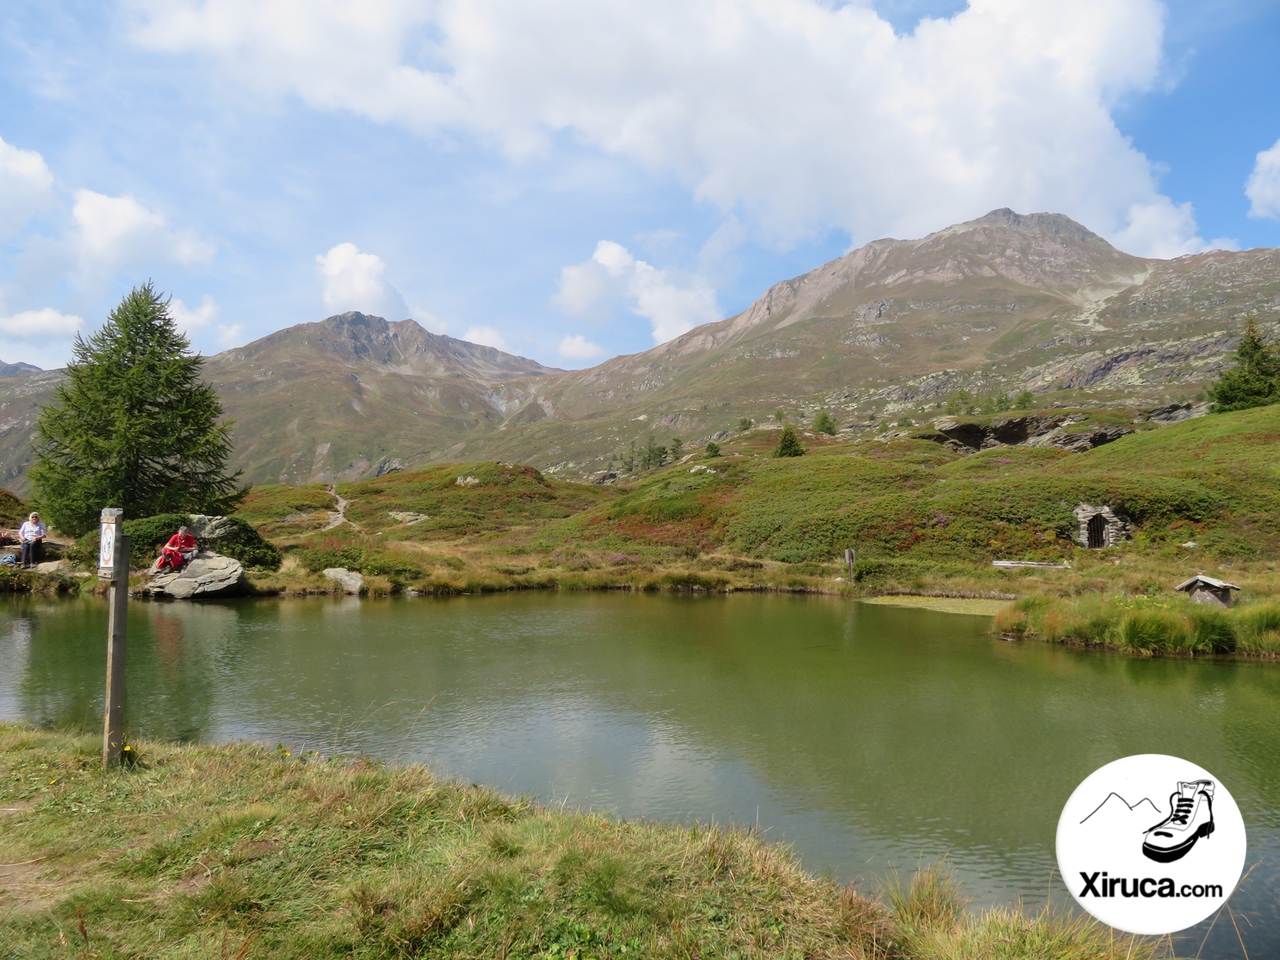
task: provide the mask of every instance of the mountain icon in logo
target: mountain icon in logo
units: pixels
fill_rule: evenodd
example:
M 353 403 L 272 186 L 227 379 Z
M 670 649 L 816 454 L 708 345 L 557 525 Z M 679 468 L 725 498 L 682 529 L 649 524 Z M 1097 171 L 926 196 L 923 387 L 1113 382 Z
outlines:
M 1147 797 L 1131 804 L 1116 792 L 1111 792 L 1097 807 L 1080 822 L 1115 830 L 1122 830 L 1132 828 L 1138 833 L 1145 833 L 1149 824 L 1161 815 L 1158 807 Z

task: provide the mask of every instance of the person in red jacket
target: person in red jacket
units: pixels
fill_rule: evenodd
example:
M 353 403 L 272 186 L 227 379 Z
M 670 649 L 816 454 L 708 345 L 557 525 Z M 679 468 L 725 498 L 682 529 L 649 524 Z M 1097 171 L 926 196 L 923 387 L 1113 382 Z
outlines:
M 158 566 L 161 570 L 166 567 L 175 570 L 181 570 L 196 554 L 199 548 L 196 538 L 190 534 L 186 526 L 181 526 L 176 534 L 172 536 L 168 542 L 162 549 L 162 553 Z

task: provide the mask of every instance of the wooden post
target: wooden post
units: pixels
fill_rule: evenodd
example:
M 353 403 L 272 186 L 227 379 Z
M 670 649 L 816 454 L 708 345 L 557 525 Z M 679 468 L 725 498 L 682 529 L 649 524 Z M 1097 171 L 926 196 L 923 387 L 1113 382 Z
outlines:
M 130 557 L 130 538 L 119 533 L 123 512 L 117 509 L 103 510 L 102 541 L 99 576 L 105 576 L 103 562 L 110 558 L 110 588 L 103 756 L 104 767 L 120 765 L 123 743 L 122 720 L 125 686 L 128 585 Z
M 855 560 L 855 550 L 851 548 L 845 548 L 845 559 L 850 579 L 853 579 Z

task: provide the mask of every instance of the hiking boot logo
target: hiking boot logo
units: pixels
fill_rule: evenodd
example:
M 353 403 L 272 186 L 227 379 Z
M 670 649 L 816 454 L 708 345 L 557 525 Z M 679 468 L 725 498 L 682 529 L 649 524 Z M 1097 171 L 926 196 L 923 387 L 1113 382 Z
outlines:
M 1178 861 L 1187 854 L 1201 838 L 1207 838 L 1214 832 L 1213 799 L 1215 785 L 1212 780 L 1197 780 L 1189 782 L 1179 782 L 1177 790 L 1170 796 L 1170 814 L 1164 820 L 1145 831 L 1142 852 L 1149 859 L 1163 863 Z

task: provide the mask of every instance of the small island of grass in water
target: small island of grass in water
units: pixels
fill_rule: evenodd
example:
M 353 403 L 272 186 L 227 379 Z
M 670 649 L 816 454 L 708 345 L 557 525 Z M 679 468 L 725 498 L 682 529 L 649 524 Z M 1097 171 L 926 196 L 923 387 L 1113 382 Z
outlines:
M 880 897 L 806 874 L 786 849 L 743 831 L 631 821 L 556 809 L 437 778 L 421 766 L 390 766 L 360 757 L 295 757 L 246 744 L 211 748 L 139 743 L 133 768 L 104 773 L 96 740 L 0 724 L 0 952 L 12 956 L 211 957 L 652 957 L 1007 958 L 1129 960 L 1167 956 L 1157 940 L 1123 937 L 1092 922 L 1003 909 L 970 914 L 946 873 L 930 868 Z

